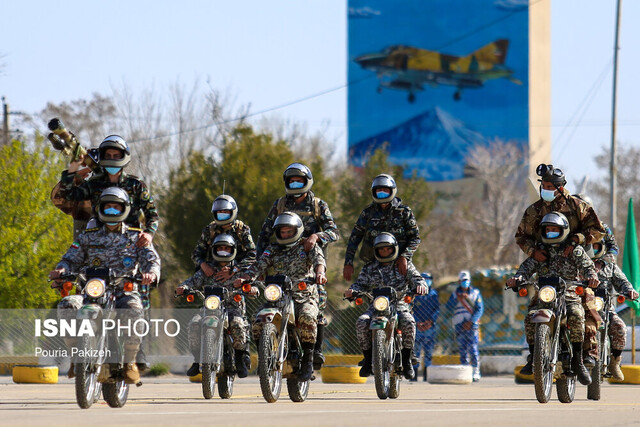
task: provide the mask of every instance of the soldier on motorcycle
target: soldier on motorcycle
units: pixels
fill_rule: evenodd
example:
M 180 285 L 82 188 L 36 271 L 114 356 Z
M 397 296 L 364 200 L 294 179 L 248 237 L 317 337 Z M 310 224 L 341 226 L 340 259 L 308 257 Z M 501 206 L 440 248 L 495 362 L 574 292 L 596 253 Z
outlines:
M 82 272 L 89 267 L 99 267 L 108 268 L 117 276 L 133 276 L 140 272 L 142 276 L 141 285 L 150 285 L 160 278 L 160 258 L 151 244 L 141 247 L 136 245 L 142 232 L 140 229 L 130 227 L 124 222 L 131 210 L 129 197 L 126 191 L 117 187 L 110 187 L 103 191 L 99 198 L 97 209 L 98 218 L 104 226 L 87 229 L 70 247 L 56 267 L 48 276 L 52 279 L 56 279 L 66 272 Z M 124 316 L 131 320 L 132 325 L 137 319 L 143 319 L 143 305 L 137 288 L 132 291 L 120 291 L 116 296 L 116 309 L 123 309 Z M 126 366 L 125 378 L 127 382 L 133 384 L 139 381 L 139 372 L 135 362 L 141 341 L 141 334 L 133 333 L 126 337 L 124 350 Z M 58 317 L 62 319 L 72 319 L 76 317 L 76 311 L 81 308 L 83 300 L 82 295 L 66 296 L 58 305 Z M 65 339 L 66 344 L 72 347 L 75 343 L 75 339 Z M 74 375 L 73 364 L 68 374 L 71 379 Z
M 404 290 L 408 288 L 419 295 L 424 295 L 429 291 L 425 280 L 410 261 L 408 261 L 406 275 L 402 274 L 396 261 L 399 255 L 398 243 L 393 235 L 383 231 L 375 239 L 373 245 L 375 261 L 364 266 L 357 279 L 343 295 L 347 298 L 351 298 L 354 292 L 368 292 L 377 287 L 384 286 L 389 286 L 399 290 Z M 398 301 L 397 308 L 399 329 L 402 331 L 403 347 L 401 351 L 402 359 L 403 373 L 406 379 L 412 379 L 414 375 L 414 369 L 411 362 L 411 354 L 414 347 L 416 324 L 409 305 L 403 301 Z M 359 374 L 362 377 L 368 377 L 372 372 L 372 335 L 369 327 L 374 309 L 372 305 L 368 311 L 359 317 L 356 323 L 356 330 L 359 344 L 364 356 L 363 364 Z
M 507 281 L 507 286 L 514 288 L 519 282 L 530 279 L 535 272 L 540 277 L 559 277 L 568 281 L 577 281 L 581 277 L 587 278 L 590 287 L 594 288 L 598 286 L 599 282 L 593 263 L 582 247 L 572 245 L 568 238 L 570 230 L 569 222 L 563 214 L 558 212 L 551 212 L 543 217 L 540 226 L 543 246 L 541 248 L 546 254 L 546 260 L 540 262 L 532 255 L 521 264 L 516 274 Z M 565 294 L 568 327 L 573 350 L 572 369 L 577 375 L 579 381 L 584 385 L 591 384 L 591 379 L 588 371 L 583 363 L 582 350 L 585 327 L 585 315 L 580 296 L 576 295 L 576 285 L 569 285 Z M 530 352 L 527 363 L 520 372 L 532 373 L 532 355 L 534 351 L 535 339 L 535 326 L 527 315 L 525 319 L 526 337 Z M 538 303 L 538 299 L 534 296 L 530 305 L 535 307 Z M 567 255 L 567 248 L 571 248 Z
M 203 269 L 199 270 L 191 277 L 179 285 L 175 291 L 176 295 L 182 295 L 194 289 L 203 290 L 205 285 L 218 285 L 233 290 L 234 273 L 237 269 L 235 262 L 237 251 L 237 245 L 235 239 L 230 234 L 220 234 L 214 240 L 212 246 L 212 256 L 214 261 L 207 264 L 211 271 L 211 277 L 207 277 Z M 236 369 L 239 378 L 245 378 L 248 374 L 250 359 L 248 349 L 248 324 L 246 316 L 246 308 L 244 298 L 240 302 L 230 301 L 228 309 L 229 321 L 229 331 L 233 338 L 233 346 L 235 351 Z M 191 320 L 188 327 L 189 345 L 195 361 L 187 372 L 187 376 L 196 376 L 199 372 L 199 366 L 201 343 L 201 314 L 196 314 Z M 231 272 L 229 279 L 218 280 L 217 273 L 227 268 Z M 256 295 L 258 290 L 255 286 L 252 290 L 252 295 Z
M 303 351 L 299 381 L 306 381 L 310 379 L 313 373 L 313 355 L 317 334 L 317 325 L 319 298 L 316 284 L 325 284 L 327 280 L 325 273 L 326 265 L 322 250 L 319 245 L 314 245 L 307 251 L 302 239 L 304 225 L 301 219 L 297 214 L 290 212 L 285 212 L 277 216 L 273 226 L 277 244 L 271 244 L 266 248 L 257 262 L 243 271 L 236 280 L 235 286 L 239 287 L 244 280 L 253 281 L 260 276 L 266 273 L 273 274 L 282 274 L 288 276 L 293 283 L 305 282 L 307 285 L 302 289 L 296 287 L 293 296 L 295 304 L 295 313 L 296 323 L 300 328 Z M 261 324 L 255 323 L 253 330 L 254 339 L 259 337 Z

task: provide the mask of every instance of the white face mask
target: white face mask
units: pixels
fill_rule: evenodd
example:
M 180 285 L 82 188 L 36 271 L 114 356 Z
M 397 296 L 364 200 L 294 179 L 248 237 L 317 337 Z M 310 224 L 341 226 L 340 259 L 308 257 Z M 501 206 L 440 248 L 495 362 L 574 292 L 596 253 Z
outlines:
M 221 257 L 227 257 L 231 256 L 231 252 L 226 251 L 222 250 L 218 250 L 217 252 L 216 250 L 216 254 Z
M 546 190 L 541 188 L 540 190 L 540 194 L 542 199 L 548 202 L 552 202 L 556 198 L 555 194 L 555 190 Z

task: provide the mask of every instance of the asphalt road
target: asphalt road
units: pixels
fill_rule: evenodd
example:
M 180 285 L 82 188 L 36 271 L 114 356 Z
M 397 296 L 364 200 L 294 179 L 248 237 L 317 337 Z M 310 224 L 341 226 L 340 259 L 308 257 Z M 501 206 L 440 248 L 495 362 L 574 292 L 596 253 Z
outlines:
M 278 402 L 269 405 L 263 400 L 256 377 L 236 381 L 233 398 L 223 401 L 216 396 L 208 401 L 202 397 L 200 384 L 189 383 L 187 377 L 169 376 L 164 378 L 146 379 L 143 387 L 131 389 L 126 407 L 118 409 L 109 408 L 102 400 L 87 410 L 79 409 L 75 402 L 73 382 L 65 378 L 57 385 L 13 384 L 10 377 L 0 377 L 0 425 L 92 426 L 115 425 L 150 425 L 157 426 L 198 425 L 337 426 L 342 425 L 361 426 L 484 425 L 498 426 L 549 425 L 575 426 L 580 425 L 638 425 L 640 421 L 640 385 L 603 385 L 602 400 L 596 402 L 586 400 L 586 387 L 579 386 L 573 404 L 558 403 L 554 390 L 551 403 L 541 404 L 535 400 L 533 385 L 516 385 L 511 377 L 487 377 L 476 383 L 468 385 L 434 385 L 422 382 L 413 383 L 403 382 L 399 399 L 381 401 L 376 397 L 372 378 L 365 384 L 324 384 L 317 380 L 312 382 L 308 400 L 302 404 L 289 401 L 285 386 Z

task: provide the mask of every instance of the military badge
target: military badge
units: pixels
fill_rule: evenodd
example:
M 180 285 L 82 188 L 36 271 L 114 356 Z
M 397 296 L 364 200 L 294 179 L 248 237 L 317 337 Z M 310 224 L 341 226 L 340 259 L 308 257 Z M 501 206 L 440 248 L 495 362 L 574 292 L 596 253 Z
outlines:
M 130 268 L 133 266 L 134 262 L 132 258 L 130 257 L 125 257 L 123 260 L 123 264 L 125 268 Z
M 99 267 L 102 263 L 101 259 L 96 257 L 97 258 L 94 258 L 92 262 L 92 266 L 97 267 Z

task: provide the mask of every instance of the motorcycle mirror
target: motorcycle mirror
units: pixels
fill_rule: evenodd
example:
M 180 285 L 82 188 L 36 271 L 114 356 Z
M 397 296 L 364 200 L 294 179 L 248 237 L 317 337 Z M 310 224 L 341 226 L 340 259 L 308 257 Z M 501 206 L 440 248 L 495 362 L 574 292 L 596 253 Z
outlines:
M 528 290 L 526 288 L 523 288 L 519 289 L 518 293 L 520 297 L 526 297 L 528 294 Z
M 355 305 L 357 305 L 358 306 L 363 304 L 363 299 L 360 297 L 359 297 L 355 299 Z
M 303 291 L 307 289 L 307 283 L 305 282 L 299 282 L 297 286 L 300 291 Z
M 577 286 L 575 290 L 576 294 L 580 296 L 584 294 L 584 287 L 580 286 Z
M 191 294 L 186 296 L 186 300 L 188 303 L 192 303 L 194 300 L 195 299 L 193 294 Z
M 131 282 L 125 282 L 123 287 L 125 292 L 132 292 L 133 290 L 133 283 Z
M 240 303 L 242 300 L 242 295 L 238 294 L 235 294 L 233 298 L 236 303 Z
M 73 283 L 68 281 L 66 282 L 64 282 L 62 286 L 63 290 L 67 291 L 67 292 L 71 290 L 73 287 Z
M 625 297 L 624 295 L 618 295 L 617 300 L 618 304 L 620 304 L 624 303 L 626 298 Z
M 247 283 L 246 283 L 242 285 L 242 292 L 246 293 L 250 293 L 252 288 L 251 284 Z
M 412 297 L 408 295 L 404 297 L 404 302 L 408 304 L 410 304 L 412 301 Z

